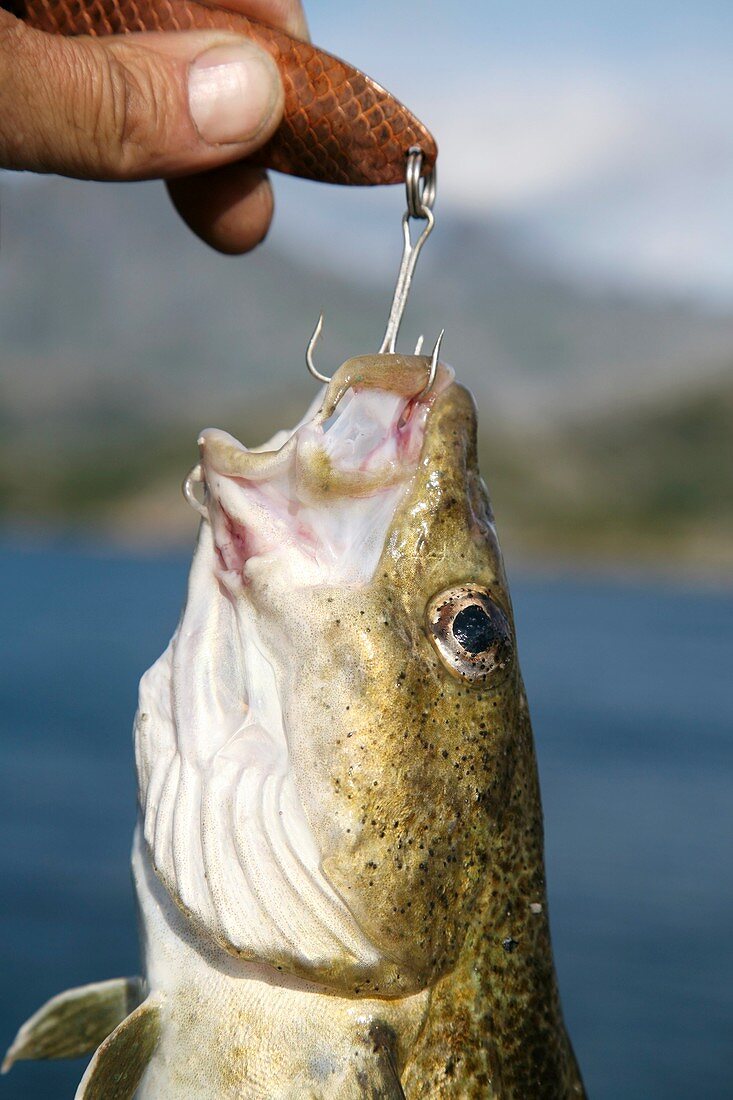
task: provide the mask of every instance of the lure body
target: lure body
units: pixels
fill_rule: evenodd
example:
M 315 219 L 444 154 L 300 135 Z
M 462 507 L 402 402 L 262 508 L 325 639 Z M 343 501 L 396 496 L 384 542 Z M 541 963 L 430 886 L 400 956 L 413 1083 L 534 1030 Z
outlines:
M 543 864 L 541 811 L 529 714 L 516 655 L 511 605 L 488 498 L 476 464 L 474 403 L 443 364 L 426 392 L 429 357 L 380 355 L 345 363 L 296 431 L 279 433 L 265 449 L 248 450 L 225 432 L 208 430 L 200 438 L 203 516 L 183 617 L 168 649 L 143 678 L 135 734 L 140 814 L 132 860 L 143 934 L 144 980 L 63 994 L 23 1028 L 8 1058 L 52 1056 L 54 1047 L 93 1046 L 131 988 L 140 1002 L 97 1051 L 77 1096 L 118 1100 L 257 1100 L 304 1097 L 517 1100 L 583 1097 L 583 1087 L 562 1019 L 551 952 Z
M 195 0 L 70 0 L 6 0 L 6 6 L 33 28 L 61 35 L 106 35 L 145 31 L 172 31 L 215 28 L 232 31 L 252 39 L 271 54 L 280 71 L 285 95 L 284 118 L 277 132 L 252 160 L 264 167 L 320 181 L 342 184 L 373 185 L 403 182 L 408 148 L 419 145 L 423 152 L 425 173 L 433 168 L 437 154 L 436 142 L 422 123 L 385 89 L 349 64 L 305 42 L 235 11 Z

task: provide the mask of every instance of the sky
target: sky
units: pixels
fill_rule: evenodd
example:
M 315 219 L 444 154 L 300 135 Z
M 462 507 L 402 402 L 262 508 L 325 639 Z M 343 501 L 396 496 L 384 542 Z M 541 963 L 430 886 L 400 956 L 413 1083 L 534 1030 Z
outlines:
M 514 226 L 548 261 L 576 276 L 730 304 L 733 300 L 733 3 L 643 0 L 488 3 L 401 0 L 384 5 L 313 0 L 307 5 L 314 42 L 360 66 L 402 98 L 433 129 L 439 144 L 439 209 Z M 326 188 L 287 181 L 280 185 L 280 215 L 275 237 L 326 252 L 347 249 L 347 263 L 357 254 L 366 266 L 373 262 L 387 231 L 399 236 L 400 195 L 349 195 Z

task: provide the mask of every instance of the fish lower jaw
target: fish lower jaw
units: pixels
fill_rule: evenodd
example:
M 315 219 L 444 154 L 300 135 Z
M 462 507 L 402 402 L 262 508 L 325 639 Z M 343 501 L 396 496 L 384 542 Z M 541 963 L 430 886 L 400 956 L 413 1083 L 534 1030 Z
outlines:
M 376 1039 L 385 1042 L 389 1061 L 400 1075 L 427 1016 L 429 991 L 391 1000 L 342 996 L 321 986 L 284 974 L 273 974 L 272 968 L 258 962 L 247 963 L 224 954 L 190 926 L 149 867 L 144 846 L 137 840 L 133 856 L 133 870 L 141 917 L 145 979 L 150 992 L 161 998 L 161 1036 L 136 1097 L 143 1100 L 273 1100 L 307 1096 L 330 1097 L 348 1095 L 342 1091 L 362 1059 L 372 1059 Z

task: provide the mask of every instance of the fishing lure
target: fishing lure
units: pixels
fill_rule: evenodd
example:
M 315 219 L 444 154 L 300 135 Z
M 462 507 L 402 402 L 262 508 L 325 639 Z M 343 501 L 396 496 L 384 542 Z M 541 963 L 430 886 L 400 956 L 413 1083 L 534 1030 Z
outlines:
M 308 43 L 233 10 L 196 0 L 4 0 L 1 5 L 32 27 L 55 34 L 100 36 L 141 31 L 174 31 L 200 29 L 228 30 L 249 38 L 271 54 L 278 67 L 284 88 L 284 112 L 282 122 L 270 141 L 249 160 L 264 167 L 320 181 L 352 185 L 394 184 L 404 181 L 406 152 L 414 145 L 422 148 L 424 173 L 433 169 L 437 155 L 436 142 L 427 129 L 404 105 L 372 79 L 344 61 Z

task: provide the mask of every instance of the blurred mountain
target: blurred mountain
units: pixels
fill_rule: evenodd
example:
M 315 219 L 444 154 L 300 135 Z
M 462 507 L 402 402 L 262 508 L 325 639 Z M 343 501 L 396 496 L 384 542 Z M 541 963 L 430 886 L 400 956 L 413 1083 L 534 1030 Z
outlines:
M 377 347 L 383 330 L 399 254 L 385 255 L 384 280 L 358 278 L 362 267 L 343 229 L 343 263 L 339 268 L 315 242 L 310 255 L 273 242 L 243 260 L 223 259 L 205 249 L 182 228 L 158 185 L 99 185 L 57 180 L 12 181 L 0 178 L 0 327 L 3 367 L 0 383 L 0 504 L 10 521 L 92 522 L 147 539 L 169 537 L 189 520 L 171 487 L 195 460 L 195 434 L 206 424 L 219 424 L 253 445 L 298 416 L 314 391 L 303 364 L 303 349 L 321 308 L 326 310 L 326 336 L 317 353 L 327 373 L 344 358 Z M 631 558 L 668 553 L 671 561 L 728 562 L 733 385 L 733 314 L 649 295 L 646 299 L 595 285 L 580 286 L 538 261 L 520 226 L 470 224 L 445 214 L 424 254 L 406 319 L 404 347 L 423 329 L 429 341 L 446 325 L 446 356 L 478 397 L 485 464 L 504 530 L 518 552 Z
M 576 415 L 521 435 L 503 426 L 482 435 L 481 464 L 488 479 L 506 548 L 535 562 L 571 560 L 594 568 L 633 564 L 664 573 L 687 569 L 700 573 L 733 576 L 733 356 L 728 369 L 691 387 L 674 389 L 637 402 L 632 409 L 609 409 L 590 416 Z

